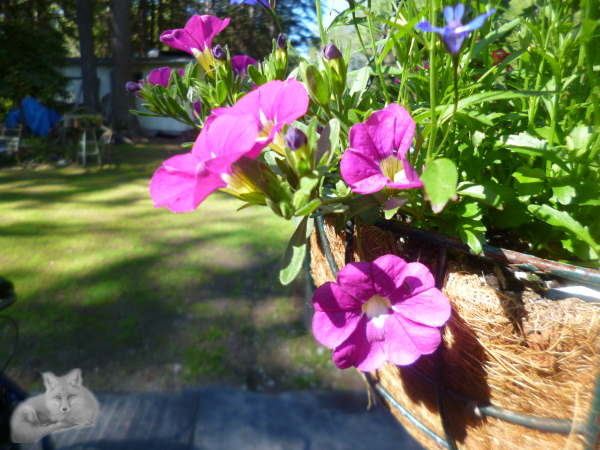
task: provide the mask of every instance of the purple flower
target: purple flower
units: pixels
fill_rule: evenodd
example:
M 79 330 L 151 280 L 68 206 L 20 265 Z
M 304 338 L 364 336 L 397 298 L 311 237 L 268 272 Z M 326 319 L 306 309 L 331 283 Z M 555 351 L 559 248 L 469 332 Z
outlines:
M 224 61 L 227 57 L 225 50 L 220 44 L 218 44 L 212 48 L 212 53 L 215 59 L 219 60 Z
M 194 102 L 192 106 L 195 113 L 199 116 L 201 116 L 202 112 L 202 107 L 201 102 L 202 101 L 198 100 Z
M 297 150 L 303 146 L 307 143 L 307 137 L 304 132 L 294 127 L 290 126 L 287 131 L 285 137 L 285 142 L 287 147 L 292 150 Z
M 336 282 L 325 283 L 316 290 L 312 298 L 315 311 L 312 323 L 313 334 L 320 343 L 333 350 L 333 361 L 339 369 L 345 369 L 353 366 L 364 372 L 375 370 L 387 361 L 397 365 L 410 365 L 421 356 L 433 353 L 441 342 L 440 328 L 449 319 L 451 310 L 449 301 L 441 291 L 436 288 L 433 276 L 427 267 L 420 263 L 407 263 L 400 257 L 388 253 L 372 262 L 349 263 L 338 273 Z
M 125 89 L 129 92 L 138 92 L 141 88 L 141 84 L 140 82 L 128 81 L 125 85 Z
M 344 152 L 340 164 L 340 170 L 342 177 L 355 193 L 368 194 L 380 191 L 385 187 L 395 189 L 408 189 L 424 186 L 416 172 L 409 163 L 405 156 L 411 146 L 415 129 L 415 122 L 404 108 L 395 103 L 372 114 L 366 122 L 356 124 L 350 129 L 349 138 L 349 148 Z
M 277 38 L 276 43 L 276 50 L 287 50 L 287 37 L 284 33 L 280 33 Z
M 163 67 L 156 69 L 152 70 L 148 75 L 146 81 L 151 84 L 155 85 L 159 85 L 164 87 L 168 87 L 168 85 L 173 69 L 169 67 Z M 177 73 L 181 76 L 185 74 L 183 69 L 177 69 Z
M 247 55 L 236 55 L 231 58 L 231 63 L 232 69 L 235 75 L 242 77 L 246 75 L 247 73 L 248 66 L 253 65 L 257 65 L 257 61 L 253 58 Z
M 243 116 L 252 116 L 259 129 L 259 134 L 252 152 L 247 156 L 256 158 L 267 145 L 276 146 L 275 137 L 282 129 L 285 124 L 290 124 L 304 115 L 308 109 L 309 97 L 304 85 L 293 78 L 285 80 L 273 80 L 264 84 L 245 95 L 232 106 L 213 109 L 212 116 L 228 115 Z
M 245 4 L 253 6 L 254 5 L 261 4 L 267 8 L 271 8 L 271 6 L 268 0 L 231 0 L 230 4 Z
M 459 3 L 455 7 L 447 6 L 444 9 L 444 15 L 447 25 L 443 28 L 435 27 L 425 19 L 416 25 L 416 28 L 422 31 L 439 33 L 447 49 L 452 55 L 456 55 L 460 50 L 466 36 L 471 32 L 481 27 L 489 16 L 495 12 L 494 8 L 487 12 L 477 17 L 464 26 L 461 21 L 464 13 L 464 5 Z
M 183 29 L 165 30 L 160 36 L 160 41 L 169 46 L 183 51 L 196 56 L 207 48 L 212 48 L 212 39 L 229 25 L 230 18 L 226 18 L 222 20 L 217 17 L 209 15 L 193 15 L 188 21 Z
M 324 57 L 328 60 L 337 59 L 342 58 L 342 55 L 339 49 L 333 43 L 329 43 L 324 47 L 323 52 Z
M 256 140 L 258 129 L 256 123 L 251 116 L 242 117 L 227 115 L 209 118 L 196 140 L 191 152 L 174 156 L 168 159 L 155 171 L 150 184 L 150 193 L 156 208 L 165 206 L 173 212 L 191 212 L 209 195 L 216 190 L 227 186 L 226 178 L 232 174 L 233 170 L 232 166 L 241 158 L 245 156 L 249 157 Z
M 211 51 L 212 41 L 221 31 L 227 27 L 230 22 L 230 18 L 226 18 L 222 20 L 217 17 L 209 15 L 193 15 L 182 29 L 165 30 L 160 36 L 160 41 L 169 46 L 186 52 L 193 55 L 202 66 L 209 75 L 214 64 L 214 58 Z

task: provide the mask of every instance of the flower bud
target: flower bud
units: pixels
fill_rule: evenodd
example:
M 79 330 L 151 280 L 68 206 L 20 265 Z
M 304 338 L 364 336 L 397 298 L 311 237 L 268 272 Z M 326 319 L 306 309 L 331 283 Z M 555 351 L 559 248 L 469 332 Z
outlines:
M 198 116 L 201 116 L 202 112 L 202 109 L 201 102 L 198 100 L 193 103 L 193 109 Z
M 131 93 L 139 91 L 141 89 L 141 85 L 139 82 L 129 81 L 125 84 L 125 88 L 128 92 L 132 92 Z
M 285 142 L 287 147 L 292 150 L 297 150 L 307 144 L 307 138 L 304 132 L 294 127 L 290 126 L 287 131 L 285 137 Z
M 332 43 L 328 43 L 323 50 L 323 55 L 327 60 L 338 59 L 342 58 L 342 55 L 339 49 Z
M 214 48 L 213 46 L 212 53 L 213 55 L 216 60 L 224 61 L 225 60 L 227 56 L 224 48 L 219 44 L 217 44 Z
M 287 37 L 284 33 L 280 33 L 277 38 L 276 45 L 276 49 L 279 50 L 287 50 Z

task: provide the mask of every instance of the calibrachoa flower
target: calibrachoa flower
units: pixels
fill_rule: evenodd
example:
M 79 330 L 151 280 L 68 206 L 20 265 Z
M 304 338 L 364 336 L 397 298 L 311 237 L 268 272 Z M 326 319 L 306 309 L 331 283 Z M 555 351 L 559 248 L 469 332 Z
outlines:
M 448 300 L 442 292 L 436 288 L 433 276 L 426 266 L 420 263 L 407 263 L 400 257 L 393 255 L 385 255 L 372 262 L 349 263 L 338 273 L 336 282 L 325 283 L 316 290 L 313 296 L 314 314 L 312 324 L 313 334 L 320 343 L 333 350 L 333 360 L 338 368 L 345 369 L 353 366 L 363 371 L 377 370 L 385 361 L 398 365 L 413 364 L 420 356 L 434 353 L 441 341 L 440 327 L 449 319 L 451 308 Z
M 152 70 L 147 76 L 146 81 L 154 85 L 159 85 L 164 87 L 168 87 L 168 84 L 170 79 L 171 73 L 173 69 L 169 67 L 162 67 L 157 69 Z M 185 75 L 183 69 L 177 69 L 177 73 L 181 76 Z
M 356 124 L 350 129 L 349 140 L 349 147 L 344 153 L 340 162 L 340 170 L 342 177 L 355 193 L 368 194 L 380 191 L 385 187 L 395 189 L 406 189 L 424 186 L 416 172 L 409 163 L 405 156 L 411 146 L 415 129 L 415 122 L 404 108 L 395 103 L 372 114 L 367 121 Z
M 291 78 L 284 81 L 274 80 L 264 84 L 245 95 L 234 105 L 230 107 L 218 108 L 213 110 L 213 114 L 218 116 L 223 114 L 239 116 L 251 116 L 259 129 L 258 139 L 250 156 L 254 157 L 258 156 L 263 148 L 272 143 L 277 133 L 281 131 L 285 124 L 291 124 L 305 114 L 308 108 L 309 100 L 308 94 L 303 84 Z
M 477 17 L 464 26 L 461 21 L 464 14 L 464 5 L 459 3 L 455 7 L 447 6 L 444 9 L 444 14 L 446 25 L 444 28 L 435 27 L 425 19 L 416 25 L 416 28 L 422 31 L 439 33 L 447 49 L 452 55 L 456 55 L 460 50 L 465 37 L 471 32 L 481 27 L 489 16 L 495 12 L 494 8 L 487 12 Z
M 209 15 L 193 15 L 188 21 L 183 29 L 166 30 L 160 36 L 160 41 L 169 46 L 186 52 L 193 55 L 208 73 L 212 70 L 213 57 L 211 52 L 212 42 L 215 36 L 228 26 L 231 18 L 226 18 L 222 20 L 217 17 Z
M 247 55 L 236 55 L 231 58 L 231 63 L 232 69 L 235 75 L 242 77 L 247 74 L 248 66 L 253 65 L 257 65 L 257 61 L 253 58 Z
M 271 6 L 268 0 L 231 0 L 230 4 L 241 4 L 254 5 L 261 4 L 267 8 L 271 8 Z
M 142 82 L 140 82 L 128 81 L 125 85 L 125 89 L 129 92 L 133 92 L 137 93 L 141 88 Z
M 227 115 L 209 118 L 195 142 L 191 152 L 175 156 L 166 160 L 154 174 L 150 184 L 150 193 L 156 207 L 167 206 L 172 212 L 187 212 L 192 211 L 211 193 L 216 190 L 227 186 L 227 177 L 231 175 L 233 171 L 232 165 L 244 156 L 248 156 L 255 143 L 258 130 L 255 121 L 250 117 L 243 117 Z

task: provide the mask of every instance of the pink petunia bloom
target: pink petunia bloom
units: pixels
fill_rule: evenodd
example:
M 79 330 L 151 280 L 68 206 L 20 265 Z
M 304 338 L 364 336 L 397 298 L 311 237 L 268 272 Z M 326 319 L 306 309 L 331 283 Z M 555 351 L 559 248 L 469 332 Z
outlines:
M 165 30 L 160 36 L 160 41 L 169 46 L 186 52 L 193 55 L 204 68 L 209 73 L 212 66 L 213 57 L 210 50 L 212 46 L 212 41 L 221 31 L 227 27 L 230 22 L 230 18 L 226 18 L 222 20 L 217 17 L 209 15 L 193 15 L 188 21 L 183 29 Z
M 386 361 L 399 365 L 410 365 L 421 356 L 433 353 L 441 342 L 440 328 L 449 319 L 451 310 L 449 301 L 441 291 L 435 287 L 434 279 L 427 267 L 420 263 L 407 263 L 400 257 L 388 253 L 372 262 L 349 263 L 338 273 L 336 282 L 325 283 L 316 290 L 313 296 L 314 314 L 312 324 L 313 334 L 320 343 L 333 350 L 333 360 L 338 368 L 345 369 L 353 366 L 364 372 L 376 370 Z
M 166 88 L 168 85 L 170 79 L 171 73 L 173 69 L 169 67 L 163 67 L 156 69 L 152 70 L 147 76 L 146 81 L 154 85 L 160 85 Z M 185 75 L 183 69 L 177 69 L 177 73 L 181 76 Z
M 349 134 L 349 147 L 344 153 L 340 162 L 340 169 L 342 177 L 355 193 L 368 194 L 380 191 L 385 187 L 395 189 L 406 189 L 422 187 L 423 183 L 416 172 L 409 163 L 405 156 L 410 148 L 413 139 L 415 128 L 415 122 L 404 108 L 396 104 L 391 104 L 384 109 L 377 111 L 371 115 L 367 121 L 353 125 Z
M 227 115 L 209 118 L 194 144 L 191 152 L 175 156 L 166 160 L 154 174 L 150 184 L 150 193 L 156 207 L 167 206 L 172 212 L 187 212 L 192 211 L 211 193 L 216 190 L 227 186 L 226 178 L 232 174 L 232 165 L 244 156 L 248 156 L 255 143 L 258 130 L 255 121 L 250 117 L 243 117 Z
M 258 137 L 250 157 L 257 157 L 263 148 L 272 143 L 275 137 L 276 133 L 280 132 L 285 124 L 291 124 L 305 114 L 308 108 L 309 96 L 303 84 L 294 79 L 288 79 L 284 81 L 274 80 L 264 84 L 245 95 L 234 106 L 214 109 L 213 114 L 218 116 L 223 114 L 241 116 L 251 116 L 259 129 Z
M 253 65 L 257 65 L 257 60 L 247 55 L 236 55 L 231 58 L 231 64 L 233 72 L 237 76 L 243 77 L 247 75 L 248 66 Z

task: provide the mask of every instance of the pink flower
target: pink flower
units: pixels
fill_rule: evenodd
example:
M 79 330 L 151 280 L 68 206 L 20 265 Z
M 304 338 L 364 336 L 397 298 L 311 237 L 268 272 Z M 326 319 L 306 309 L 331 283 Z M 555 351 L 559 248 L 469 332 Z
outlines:
M 247 74 L 247 70 L 249 65 L 257 65 L 257 61 L 253 58 L 247 55 L 236 55 L 231 58 L 231 63 L 232 69 L 235 75 L 242 77 Z
M 195 142 L 191 152 L 175 156 L 166 160 L 154 174 L 150 184 L 150 193 L 156 207 L 167 206 L 172 212 L 186 212 L 193 211 L 209 194 L 218 189 L 227 186 L 226 177 L 232 174 L 232 165 L 244 156 L 248 156 L 255 143 L 258 131 L 255 121 L 250 117 L 243 117 L 227 115 L 209 118 Z
M 212 39 L 229 25 L 230 18 L 226 18 L 222 20 L 217 17 L 209 15 L 193 15 L 187 22 L 183 29 L 166 30 L 160 36 L 160 41 L 169 46 L 186 52 L 195 56 L 208 48 L 212 48 Z
M 171 73 L 173 69 L 169 67 L 163 67 L 156 69 L 152 70 L 148 75 L 146 81 L 154 85 L 160 85 L 166 88 L 168 85 L 170 79 Z M 181 76 L 185 75 L 183 69 L 177 69 L 177 73 Z
M 355 193 L 366 194 L 377 192 L 385 187 L 395 189 L 406 189 L 424 186 L 416 172 L 409 163 L 405 156 L 411 145 L 415 129 L 415 123 L 406 110 L 397 104 L 390 104 L 389 106 L 372 114 L 366 122 L 356 124 L 351 128 L 349 136 L 350 146 L 343 154 L 340 164 L 340 169 L 342 177 Z
M 433 353 L 441 342 L 440 328 L 449 319 L 451 310 L 449 301 L 441 291 L 437 289 L 432 274 L 422 263 L 407 263 L 401 258 L 394 255 L 385 255 L 372 262 L 349 263 L 338 273 L 336 283 L 328 282 L 319 287 L 313 295 L 314 313 L 312 327 L 314 336 L 320 343 L 333 350 L 333 360 L 338 368 L 343 369 L 354 366 L 363 371 L 377 370 L 385 361 L 398 365 L 410 365 L 421 356 Z
M 193 15 L 188 21 L 183 29 L 166 30 L 161 34 L 160 41 L 169 46 L 186 52 L 192 54 L 209 75 L 215 62 L 211 51 L 212 41 L 216 35 L 228 26 L 231 18 L 226 18 L 222 20 L 217 17 L 209 15 Z
M 264 84 L 245 95 L 234 106 L 214 109 L 213 114 L 218 116 L 223 114 L 241 116 L 249 116 L 253 118 L 259 130 L 258 138 L 251 154 L 252 158 L 258 156 L 263 148 L 273 142 L 276 133 L 280 132 L 285 124 L 291 124 L 307 112 L 309 101 L 309 96 L 303 84 L 294 79 L 282 80 L 274 80 Z

